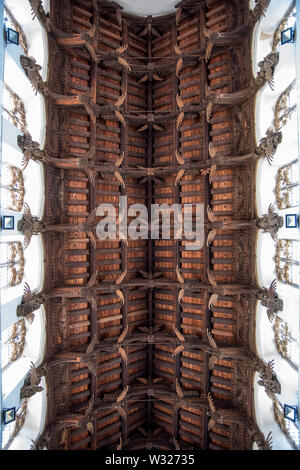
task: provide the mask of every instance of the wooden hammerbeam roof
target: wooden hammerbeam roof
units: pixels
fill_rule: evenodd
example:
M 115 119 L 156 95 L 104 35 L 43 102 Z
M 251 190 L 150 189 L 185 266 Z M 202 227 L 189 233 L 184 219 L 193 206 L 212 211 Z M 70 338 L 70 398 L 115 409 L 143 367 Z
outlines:
M 255 371 L 265 367 L 256 355 L 254 338 L 256 294 L 255 261 L 256 219 L 254 200 L 255 164 L 262 155 L 255 144 L 253 118 L 255 92 L 268 80 L 263 72 L 253 79 L 251 69 L 250 43 L 253 26 L 262 12 L 264 3 L 249 13 L 247 0 L 183 1 L 178 5 L 177 14 L 160 17 L 139 18 L 125 13 L 115 2 L 83 0 L 52 1 L 50 14 L 46 15 L 40 3 L 35 12 L 48 32 L 49 50 L 49 72 L 47 82 L 42 82 L 37 68 L 25 57 L 22 64 L 30 80 L 45 96 L 47 108 L 47 137 L 45 149 L 41 150 L 27 137 L 18 144 L 27 151 L 26 157 L 44 162 L 45 168 L 46 204 L 44 218 L 39 227 L 45 241 L 46 281 L 40 302 L 44 302 L 47 314 L 47 349 L 44 361 L 38 372 L 46 375 L 48 398 L 47 424 L 36 446 L 57 449 L 145 448 L 250 449 L 255 439 L 263 449 L 269 445 L 257 427 L 254 416 L 252 385 Z M 152 203 L 203 203 L 205 208 L 205 247 L 197 251 L 186 249 L 187 240 L 98 240 L 95 236 L 95 209 L 103 201 L 118 206 L 119 197 L 127 195 L 129 204 L 142 203 L 150 208 Z

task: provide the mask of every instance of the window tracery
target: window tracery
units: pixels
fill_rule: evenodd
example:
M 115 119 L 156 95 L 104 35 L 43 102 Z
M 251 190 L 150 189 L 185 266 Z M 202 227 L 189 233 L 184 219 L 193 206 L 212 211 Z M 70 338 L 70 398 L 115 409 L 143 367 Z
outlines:
M 21 283 L 23 278 L 24 270 L 24 255 L 23 248 L 21 242 L 0 242 L 0 287 L 10 287 L 15 286 Z
M 15 126 L 24 133 L 27 133 L 26 129 L 27 125 L 26 120 L 25 106 L 23 100 L 10 88 L 8 84 L 4 83 L 4 89 L 3 96 L 4 104 L 3 111 L 7 114 L 9 119 L 12 123 Z
M 17 211 L 21 211 L 23 206 L 24 200 L 24 196 L 25 192 L 23 175 L 22 170 L 18 168 L 9 164 L 3 164 L 1 167 L 1 194 L 2 208 Z
M 276 197 L 276 202 L 279 209 L 285 209 L 298 206 L 299 202 L 299 179 L 298 175 L 299 169 L 298 158 L 287 165 L 284 166 L 279 169 L 277 174 L 275 191 Z
M 275 343 L 278 351 L 281 355 L 284 358 L 291 364 L 294 369 L 297 369 L 299 360 L 298 355 L 298 351 L 297 340 L 293 331 L 291 327 L 281 317 L 277 316 L 274 323 Z

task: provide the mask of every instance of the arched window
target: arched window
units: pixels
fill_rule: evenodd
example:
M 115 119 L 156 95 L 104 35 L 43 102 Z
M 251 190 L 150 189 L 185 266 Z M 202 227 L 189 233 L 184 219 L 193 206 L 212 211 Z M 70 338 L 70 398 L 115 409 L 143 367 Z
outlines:
M 23 426 L 25 422 L 26 415 L 27 409 L 27 399 L 24 399 L 21 406 L 20 407 L 16 412 L 16 417 L 15 421 L 12 422 L 6 425 L 5 425 L 2 436 L 2 449 L 6 450 L 7 449 L 8 449 L 13 440 L 17 435 Z
M 293 331 L 291 327 L 283 319 L 278 316 L 277 315 L 274 323 L 275 343 L 278 351 L 284 359 L 285 358 L 295 370 L 298 368 L 299 359 L 299 355 L 296 336 Z
M 276 191 L 276 202 L 279 209 L 284 209 L 299 206 L 299 168 L 298 159 L 284 166 L 279 169 L 277 175 L 275 193 Z
M 272 51 L 275 52 L 280 47 L 281 41 L 281 32 L 290 27 L 294 27 L 296 22 L 296 8 L 295 1 L 293 1 L 289 9 L 286 13 L 282 19 L 275 32 L 273 38 Z
M 6 114 L 8 118 L 12 123 L 15 126 L 24 133 L 26 133 L 26 125 L 27 127 L 25 108 L 23 100 L 5 83 L 3 93 L 3 109 Z
M 17 211 L 21 211 L 23 206 L 24 200 L 24 182 L 23 175 L 21 169 L 11 165 L 7 164 L 2 164 L 1 169 L 1 204 L 3 209 L 7 209 Z
M 21 242 L 0 242 L 0 288 L 15 286 L 21 283 L 23 278 L 24 270 L 24 256 L 23 247 Z
M 285 283 L 298 287 L 299 285 L 299 240 L 279 240 L 277 244 L 275 261 L 277 277 L 279 281 Z
M 9 363 L 17 360 L 22 354 L 24 350 L 25 345 L 26 333 L 26 328 L 25 321 L 26 320 L 22 319 L 13 325 L 2 332 L 2 349 L 1 354 L 2 364 L 2 368 L 6 367 Z
M 275 419 L 281 430 L 284 434 L 293 448 L 298 451 L 299 441 L 299 433 L 297 425 L 295 423 L 284 417 L 284 408 L 280 401 L 274 398 L 273 401 L 273 407 Z

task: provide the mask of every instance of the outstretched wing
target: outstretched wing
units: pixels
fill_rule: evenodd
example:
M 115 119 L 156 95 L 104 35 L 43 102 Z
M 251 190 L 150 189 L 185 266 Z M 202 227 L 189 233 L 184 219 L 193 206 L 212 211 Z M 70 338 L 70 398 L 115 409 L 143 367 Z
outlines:
M 180 155 L 178 151 L 176 151 L 176 159 L 179 164 L 179 165 L 183 165 L 185 162 L 184 158 Z
M 207 214 L 208 218 L 211 223 L 215 222 L 217 218 L 214 213 L 212 209 L 208 206 L 207 207 Z
M 32 214 L 29 206 L 25 201 L 24 206 L 24 212 L 23 210 L 24 218 L 27 220 L 31 220 L 32 218 Z
M 214 349 L 218 349 L 217 346 L 217 345 L 212 335 L 208 329 L 207 330 L 207 338 L 209 342 L 209 343 Z
M 84 416 L 86 416 L 90 415 L 91 411 L 92 412 L 94 405 L 94 398 L 91 398 L 89 401 L 89 403 L 85 411 Z
M 91 225 L 95 222 L 96 216 L 96 210 L 94 209 L 88 216 L 85 222 L 85 225 Z
M 31 363 L 30 370 L 30 384 L 31 386 L 35 386 L 39 384 L 41 379 L 40 375 L 38 374 L 37 370 L 34 365 L 32 361 Z
M 91 288 L 95 286 L 97 279 L 98 271 L 96 270 L 91 277 L 87 285 L 87 288 Z
M 119 158 L 118 157 L 115 163 L 115 167 L 120 167 L 125 157 L 125 152 L 122 152 Z
M 185 342 L 185 338 L 175 326 L 173 324 L 173 329 L 176 335 L 180 341 Z
M 271 381 L 274 375 L 274 360 L 270 360 L 272 361 L 269 361 L 266 367 L 265 374 L 266 372 L 266 379 Z
M 24 286 L 23 299 L 24 303 L 29 303 L 32 299 L 32 293 L 30 288 L 27 282 L 25 282 Z
M 29 245 L 32 237 L 32 235 L 31 231 L 26 231 L 24 234 L 24 239 L 23 244 L 25 250 Z
M 95 335 L 90 342 L 87 348 L 85 353 L 86 355 L 90 355 L 94 350 L 97 340 L 97 336 Z
M 124 102 L 126 98 L 127 94 L 126 90 L 125 93 L 119 97 L 119 99 L 115 102 L 115 106 L 118 107 L 122 106 L 122 105 Z
M 207 237 L 207 239 L 206 243 L 207 247 L 213 242 L 217 233 L 217 232 L 215 229 L 210 231 Z
M 273 298 L 276 297 L 277 291 L 277 286 L 276 279 L 274 279 L 271 283 L 268 290 L 268 296 L 269 298 Z
M 121 275 L 116 279 L 115 284 L 118 285 L 122 283 L 127 274 L 127 269 L 125 269 Z
M 128 44 L 124 45 L 123 45 L 116 49 L 116 52 L 119 54 L 123 54 L 128 48 Z
M 28 165 L 29 162 L 31 158 L 31 153 L 29 151 L 25 151 L 23 154 L 21 165 L 23 171 L 25 170 Z
M 270 431 L 267 436 L 265 440 L 264 450 L 272 450 L 272 431 Z
M 269 206 L 268 210 L 268 214 L 271 215 L 276 213 L 275 208 L 272 202 Z
M 218 301 L 218 294 L 212 294 L 210 297 L 208 304 L 208 308 L 211 310 L 213 306 L 214 306 L 216 301 Z
M 184 283 L 184 279 L 180 272 L 179 267 L 180 266 L 176 266 L 176 272 L 177 278 L 180 283 Z
M 128 392 L 128 387 L 129 389 L 128 384 L 123 390 L 119 396 L 117 397 L 116 402 L 117 403 L 119 403 L 123 401 L 126 396 Z
M 177 94 L 176 97 L 176 99 L 177 105 L 179 109 L 183 109 L 184 107 L 184 102 L 181 97 L 181 96 Z
M 215 413 L 216 412 L 216 408 L 215 407 L 213 398 L 210 392 L 207 395 L 207 397 L 210 409 L 212 413 Z
M 215 421 L 211 418 L 208 423 L 208 429 L 209 431 L 214 427 L 215 423 Z
M 179 398 L 183 398 L 184 397 L 184 393 L 179 383 L 178 379 L 176 379 L 176 392 Z
M 119 337 L 117 341 L 117 343 L 122 343 L 126 336 L 127 336 L 128 330 L 128 325 L 123 331 Z
M 208 147 L 209 153 L 211 159 L 215 158 L 217 153 L 216 152 L 213 142 L 210 142 Z
M 217 166 L 216 165 L 212 165 L 210 169 L 209 177 L 209 181 L 211 185 L 212 184 L 216 174 L 217 168 Z
M 211 269 L 207 269 L 207 273 L 208 281 L 214 288 L 215 286 L 216 288 L 217 284 L 214 274 L 209 270 Z

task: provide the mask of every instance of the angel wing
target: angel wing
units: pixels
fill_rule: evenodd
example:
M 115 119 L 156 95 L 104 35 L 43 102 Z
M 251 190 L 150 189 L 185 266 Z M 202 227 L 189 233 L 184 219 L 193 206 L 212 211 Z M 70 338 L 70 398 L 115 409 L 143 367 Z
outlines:
M 217 345 L 210 331 L 209 330 L 208 328 L 206 332 L 207 334 L 207 338 L 209 342 L 209 343 L 214 349 L 218 349 L 217 346 Z
M 268 297 L 271 298 L 275 298 L 277 294 L 277 283 L 275 278 L 271 283 L 268 290 Z
M 179 383 L 178 379 L 176 379 L 176 383 L 175 388 L 176 386 L 176 392 L 179 398 L 184 398 L 184 393 Z
M 268 210 L 268 214 L 271 215 L 275 214 L 276 213 L 275 208 L 272 202 L 269 206 Z
M 33 217 L 29 206 L 25 201 L 24 206 L 24 212 L 23 210 L 24 217 L 25 219 L 30 221 L 32 218 Z
M 211 371 L 214 367 L 218 359 L 216 356 L 211 356 L 209 359 L 209 368 Z
M 23 299 L 24 303 L 29 303 L 32 299 L 32 293 L 30 288 L 27 282 L 25 282 L 24 287 L 23 295 Z
M 119 403 L 123 401 L 126 396 L 128 392 L 128 387 L 129 389 L 128 384 L 123 390 L 119 396 L 117 397 L 116 402 L 117 403 Z
M 123 305 L 124 305 L 125 301 L 124 296 L 121 290 L 117 289 L 116 292 L 117 295 Z
M 117 445 L 116 450 L 121 451 L 122 449 L 122 437 L 120 436 L 119 444 Z
M 32 236 L 32 235 L 31 231 L 26 231 L 24 234 L 24 242 L 23 240 L 24 249 L 25 249 L 29 246 Z
M 125 93 L 119 97 L 119 99 L 115 102 L 114 106 L 119 108 L 124 102 L 127 96 L 127 92 L 125 90 Z
M 96 248 L 97 241 L 93 232 L 92 231 L 88 231 L 88 233 L 87 234 L 93 247 Z
M 131 68 L 127 61 L 122 57 L 118 57 L 117 59 L 120 64 L 121 65 L 128 71 L 130 72 L 131 70 Z
M 92 397 L 89 401 L 88 405 L 84 413 L 84 415 L 85 417 L 90 415 L 93 409 L 94 405 L 94 400 Z
M 185 293 L 184 289 L 180 289 L 179 293 L 178 294 L 178 300 L 179 304 L 181 302 L 183 298 Z
M 175 44 L 174 46 L 174 50 L 176 54 L 177 55 L 181 55 L 182 53 L 181 49 Z
M 212 294 L 210 297 L 208 304 L 208 308 L 211 310 L 213 306 L 214 306 L 216 301 L 218 301 L 218 294 Z
M 176 67 L 176 76 L 179 77 L 181 71 L 183 66 L 183 58 L 180 57 L 177 62 Z
M 34 20 L 38 14 L 39 7 L 40 5 L 40 1 L 38 0 L 30 0 L 31 8 L 32 19 Z
M 268 362 L 265 370 L 266 379 L 271 381 L 274 375 L 274 360 L 272 360 Z
M 95 286 L 96 284 L 98 273 L 98 271 L 96 270 L 91 277 L 86 287 L 89 288 L 91 288 Z
M 97 340 L 97 336 L 95 335 L 92 339 L 87 347 L 85 354 L 88 355 L 90 355 L 94 350 Z
M 217 218 L 214 213 L 210 206 L 207 206 L 207 214 L 208 218 L 211 223 L 215 222 L 217 219 Z
M 215 422 L 215 421 L 211 418 L 208 423 L 208 429 L 209 431 L 212 430 L 212 429 L 216 423 Z
M 177 348 L 176 347 L 172 353 L 172 357 L 174 357 L 181 353 L 184 349 L 185 349 L 183 345 L 179 345 Z
M 148 79 L 148 75 L 144 75 L 138 82 L 139 83 L 145 83 Z
M 158 75 L 157 74 L 153 74 L 152 76 L 155 81 L 163 81 L 164 79 Z
M 183 8 L 179 7 L 176 12 L 176 25 L 178 26 L 180 23 L 182 15 L 182 9 Z
M 214 241 L 214 240 L 217 233 L 217 229 L 216 231 L 215 229 L 210 231 L 207 237 L 207 243 L 206 241 L 207 247 Z
M 214 413 L 216 412 L 216 408 L 215 407 L 213 398 L 210 392 L 207 395 L 208 402 L 211 412 Z
M 180 283 L 184 283 L 184 279 L 180 272 L 179 268 L 180 267 L 176 266 L 176 272 L 177 278 Z
M 30 370 L 30 384 L 31 386 L 35 386 L 39 384 L 41 380 L 41 378 L 37 371 L 37 370 L 34 365 L 32 361 L 31 363 Z
M 206 118 L 208 123 L 210 122 L 212 114 L 212 110 L 213 104 L 212 102 L 209 102 L 206 109 Z
M 127 44 L 125 45 L 123 45 L 117 48 L 116 51 L 118 54 L 122 54 L 127 50 L 129 45 Z
M 158 131 L 164 131 L 165 129 L 164 127 L 157 124 L 153 124 L 153 129 L 157 130 Z
M 122 163 L 124 160 L 125 156 L 125 152 L 122 152 L 119 158 L 118 157 L 115 163 L 115 167 L 120 167 Z
M 265 440 L 264 446 L 264 450 L 272 450 L 272 444 L 273 446 L 272 439 L 272 431 L 270 431 L 267 436 Z
M 206 53 L 205 58 L 206 62 L 208 62 L 213 48 L 214 44 L 212 41 L 208 41 L 206 49 Z
M 179 165 L 183 165 L 185 162 L 184 158 L 180 155 L 178 151 L 176 151 L 176 159 L 179 164 Z
M 34 313 L 29 313 L 31 314 L 27 314 L 25 318 L 28 324 L 31 325 L 33 322 L 35 317 Z
M 177 105 L 179 109 L 183 109 L 184 107 L 184 102 L 180 96 L 180 94 L 179 96 L 177 93 L 176 98 Z
M 211 185 L 212 184 L 215 176 L 216 175 L 217 167 L 216 165 L 212 165 L 210 169 L 209 177 L 209 181 Z
M 118 351 L 122 359 L 122 361 L 123 359 L 126 365 L 128 361 L 128 357 L 126 351 L 125 352 L 124 348 L 120 347 L 119 346 Z
M 95 180 L 97 172 L 94 171 L 89 168 L 85 168 L 84 170 L 88 178 L 90 183 L 94 185 L 95 184 Z
M 115 115 L 120 122 L 122 123 L 125 128 L 126 126 L 126 122 L 123 116 L 119 111 L 115 110 Z
M 273 228 L 270 232 L 272 239 L 276 242 L 278 242 L 278 236 L 277 234 L 274 230 Z
M 94 430 L 94 427 L 92 422 L 88 422 L 86 425 L 86 427 L 90 434 L 93 434 Z
M 137 129 L 137 132 L 142 132 L 148 129 L 149 125 L 148 127 L 148 124 L 146 124 L 141 127 L 142 128 Z
M 209 146 L 208 147 L 210 158 L 212 159 L 216 157 L 216 150 L 215 150 L 213 142 L 209 142 Z
M 185 172 L 185 169 L 182 169 L 178 171 L 174 184 L 176 187 L 178 183 L 179 183 L 183 176 Z
M 177 120 L 176 126 L 177 130 L 179 130 L 184 119 L 184 112 L 182 112 L 178 115 Z
M 117 341 L 117 343 L 122 343 L 126 336 L 127 336 L 128 330 L 128 325 L 123 331 L 119 337 Z
M 95 221 L 96 217 L 96 210 L 94 209 L 88 216 L 85 222 L 85 225 L 88 226 L 92 225 Z
M 85 364 L 87 364 L 87 366 L 92 374 L 95 376 L 97 375 L 97 366 L 95 361 L 89 361 Z
M 29 151 L 25 151 L 23 154 L 22 160 L 21 163 L 22 170 L 24 171 L 28 165 L 29 162 L 31 158 L 31 153 Z
M 185 338 L 175 326 L 173 324 L 173 329 L 177 337 L 180 341 L 185 342 Z
M 115 282 L 116 285 L 118 285 L 122 283 L 127 274 L 127 270 L 126 268 L 120 276 L 119 276 Z

